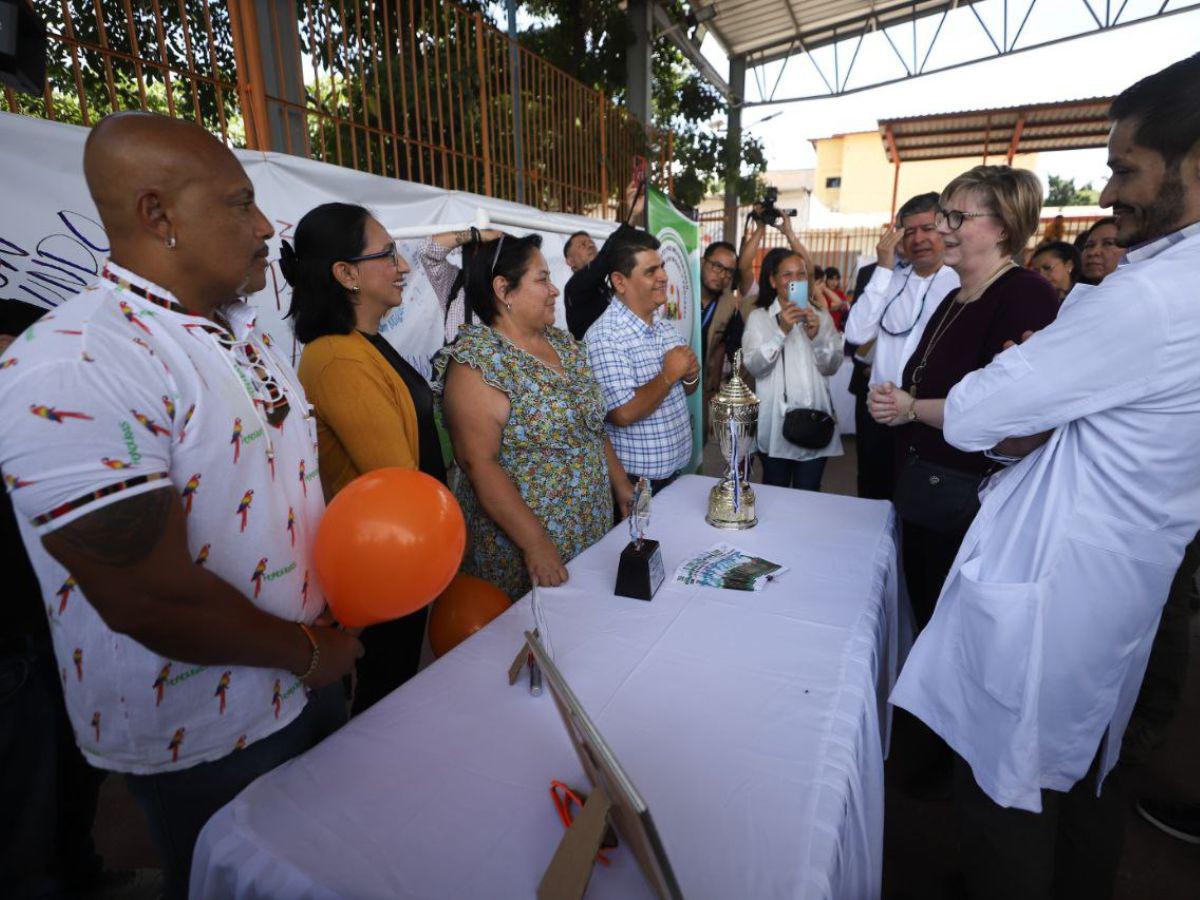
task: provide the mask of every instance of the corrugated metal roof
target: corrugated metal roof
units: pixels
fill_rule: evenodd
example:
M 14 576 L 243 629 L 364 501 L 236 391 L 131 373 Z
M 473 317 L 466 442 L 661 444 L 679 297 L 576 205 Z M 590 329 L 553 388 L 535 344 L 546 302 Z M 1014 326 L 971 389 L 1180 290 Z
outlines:
M 1108 97 L 939 114 L 879 121 L 879 128 L 889 162 L 964 157 L 1005 157 L 1012 153 L 1094 148 L 1105 146 L 1110 126 L 1107 113 L 1112 100 Z
M 699 0 L 695 6 L 716 7 L 716 16 L 707 23 L 708 30 L 714 33 L 731 57 L 746 53 L 748 65 L 753 66 L 803 50 L 811 50 L 911 19 L 941 13 L 957 7 L 964 7 L 979 0 L 826 0 L 714 0 L 710 4 Z

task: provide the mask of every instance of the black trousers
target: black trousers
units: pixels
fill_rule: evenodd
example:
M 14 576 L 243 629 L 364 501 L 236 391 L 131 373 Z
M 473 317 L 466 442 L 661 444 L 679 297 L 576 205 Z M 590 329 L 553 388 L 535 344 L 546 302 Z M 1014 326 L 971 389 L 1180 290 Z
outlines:
M 1161 743 L 1182 699 L 1190 653 L 1190 620 L 1197 601 L 1195 578 L 1200 567 L 1200 534 L 1189 545 L 1171 586 L 1156 633 L 1143 682 L 1124 740 L 1122 763 L 1144 764 L 1153 750 Z
M 865 395 L 856 396 L 855 411 L 857 458 L 857 490 L 859 498 L 891 500 L 894 494 L 896 461 L 896 451 L 894 443 L 895 429 L 878 423 L 872 418 L 867 410 Z
M 930 621 L 942 588 L 966 531 L 943 534 L 902 519 L 902 556 L 906 582 L 913 614 L 914 631 L 918 634 Z M 944 792 L 953 762 L 953 753 L 947 744 L 921 720 L 901 709 L 896 709 L 893 725 L 893 755 L 897 761 L 893 764 L 902 790 L 922 794 L 931 790 Z
M 1119 765 L 1105 781 L 1102 795 L 1095 796 L 1099 759 L 1099 753 L 1087 775 L 1067 792 L 1043 790 L 1041 814 L 998 806 L 978 787 L 967 763 L 955 756 L 954 784 L 962 863 L 970 900 L 1104 900 L 1111 897 L 1123 843 L 1125 810 Z
M 365 653 L 356 666 L 357 680 L 351 714 L 357 715 L 390 693 L 417 673 L 428 614 L 428 606 L 405 617 L 365 628 L 360 637 Z
M 282 729 L 223 758 L 184 769 L 155 775 L 126 775 L 126 783 L 147 818 L 151 834 L 164 866 L 164 896 L 169 900 L 187 897 L 194 846 L 202 829 L 212 815 L 260 776 L 306 751 L 337 730 L 346 720 L 345 698 L 342 683 L 336 682 L 312 693 L 305 708 L 298 717 Z
M 106 773 L 89 766 L 77 748 L 63 700 L 62 689 L 49 639 L 15 639 L 0 652 L 0 894 L 14 898 L 56 896 L 86 890 L 102 872 L 102 861 L 96 853 L 91 836 L 99 790 Z
M 965 534 L 965 529 L 948 534 L 935 531 L 902 519 L 901 523 L 902 539 L 902 557 L 905 573 L 905 578 L 914 617 L 914 628 L 919 632 L 929 622 L 946 579 Z
M 659 479 L 649 479 L 652 496 L 657 494 L 675 481 L 679 476 L 678 472 L 665 478 Z M 640 476 L 630 473 L 626 473 L 631 484 L 636 487 Z

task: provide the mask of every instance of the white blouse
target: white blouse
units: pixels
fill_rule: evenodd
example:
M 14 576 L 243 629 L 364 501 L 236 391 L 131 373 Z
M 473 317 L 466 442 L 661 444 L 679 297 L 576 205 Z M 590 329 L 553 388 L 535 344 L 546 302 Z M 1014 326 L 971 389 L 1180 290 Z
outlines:
M 793 460 L 805 460 L 842 455 L 840 429 L 836 426 L 830 443 L 824 448 L 813 450 L 802 448 L 786 440 L 782 433 L 784 416 L 787 410 L 800 408 L 819 409 L 835 415 L 826 378 L 836 373 L 843 360 L 843 340 L 827 311 L 819 310 L 820 324 L 816 337 L 810 340 L 802 325 L 798 324 L 785 336 L 775 320 L 781 306 L 777 299 L 769 309 L 757 308 L 749 317 L 743 338 L 743 356 L 746 367 L 756 380 L 755 392 L 760 399 L 757 448 L 771 457 Z M 778 365 L 781 354 L 787 365 Z M 785 377 L 787 399 L 785 404 Z

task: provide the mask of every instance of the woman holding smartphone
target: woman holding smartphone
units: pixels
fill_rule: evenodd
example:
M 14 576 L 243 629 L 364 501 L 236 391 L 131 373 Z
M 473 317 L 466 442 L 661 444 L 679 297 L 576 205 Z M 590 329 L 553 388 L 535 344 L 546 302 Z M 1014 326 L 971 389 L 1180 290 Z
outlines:
M 827 458 L 843 453 L 826 377 L 835 374 L 843 359 L 843 341 L 829 313 L 824 288 L 812 286 L 804 258 L 790 249 L 779 248 L 771 250 L 763 259 L 756 305 L 747 322 L 743 339 L 744 364 L 756 380 L 756 392 L 760 400 L 757 440 L 766 484 L 808 490 L 819 490 Z

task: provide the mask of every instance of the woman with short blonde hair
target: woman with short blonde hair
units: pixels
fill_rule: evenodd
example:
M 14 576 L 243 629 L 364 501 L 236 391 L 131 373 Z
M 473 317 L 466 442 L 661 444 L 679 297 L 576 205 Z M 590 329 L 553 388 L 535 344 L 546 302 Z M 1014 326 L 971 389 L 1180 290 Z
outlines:
M 1038 226 L 1042 201 L 1041 181 L 1030 171 L 1002 166 L 977 166 L 952 180 L 941 194 L 936 222 L 945 244 L 944 263 L 958 273 L 962 287 L 949 293 L 932 316 L 903 373 L 903 388 L 888 384 L 874 386 L 867 404 L 876 421 L 901 427 L 897 445 L 908 450 L 897 477 L 894 501 L 902 522 L 905 572 L 917 627 L 927 624 L 959 546 L 978 508 L 977 487 L 997 465 L 982 453 L 966 453 L 946 443 L 941 430 L 945 399 L 951 388 L 970 372 L 985 366 L 1011 342 L 1020 343 L 1027 332 L 1039 330 L 1052 322 L 1058 308 L 1057 293 L 1041 275 L 1013 263 Z
M 960 194 L 969 193 L 999 222 L 1002 230 L 998 243 L 1007 256 L 1015 256 L 1023 251 L 1030 237 L 1035 233 L 1039 223 L 1043 200 L 1043 194 L 1040 181 L 1034 173 L 1029 170 L 998 166 L 979 165 L 954 178 L 941 193 L 940 203 L 943 208 L 952 207 L 951 200 Z

